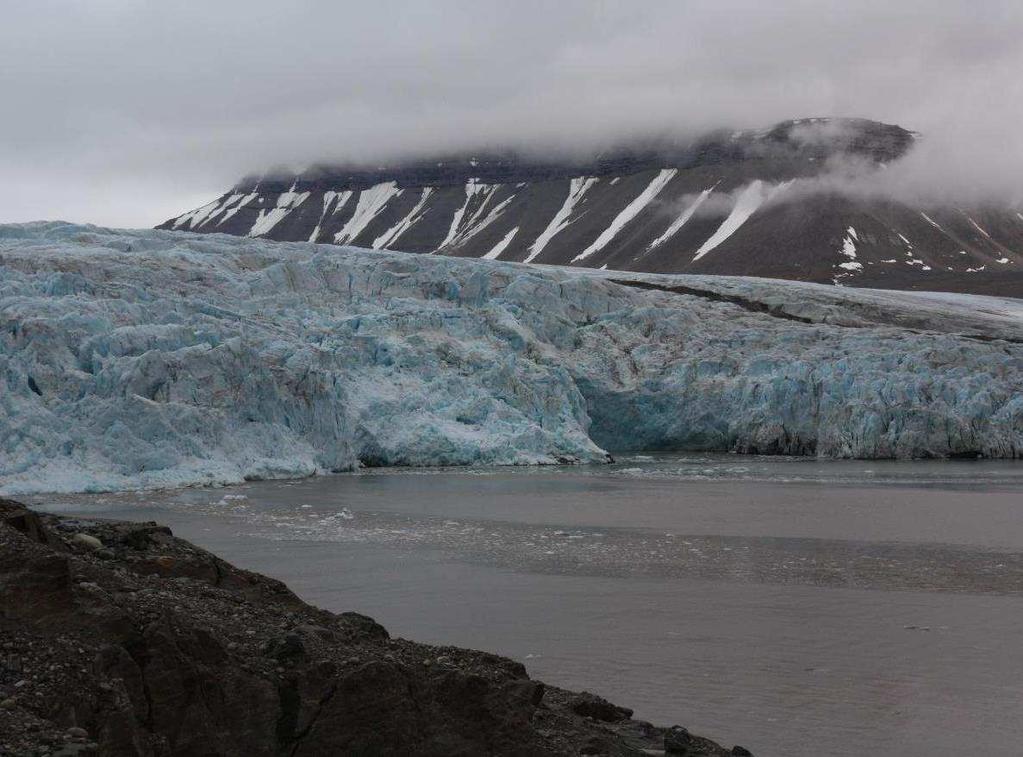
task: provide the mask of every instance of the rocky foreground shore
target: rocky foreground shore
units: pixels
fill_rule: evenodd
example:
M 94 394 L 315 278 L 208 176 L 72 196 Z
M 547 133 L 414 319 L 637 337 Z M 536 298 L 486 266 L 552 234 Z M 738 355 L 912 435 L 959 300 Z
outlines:
M 309 606 L 278 581 L 234 567 L 155 524 L 73 519 L 35 512 L 17 502 L 0 499 L 0 754 L 5 755 L 542 755 L 750 755 L 742 746 L 729 750 L 676 726 L 665 730 L 631 718 L 632 712 L 591 694 L 569 692 L 530 679 L 522 664 L 484 652 L 426 645 L 393 638 L 372 619 L 353 613 L 335 614 Z

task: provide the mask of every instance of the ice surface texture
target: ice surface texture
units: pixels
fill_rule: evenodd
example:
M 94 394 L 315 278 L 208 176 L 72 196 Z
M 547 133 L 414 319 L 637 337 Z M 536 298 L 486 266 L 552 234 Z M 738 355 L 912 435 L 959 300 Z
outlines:
M 756 279 L 631 274 L 525 265 L 166 231 L 125 231 L 58 223 L 0 225 L 0 492 L 15 493 L 170 486 L 309 474 L 368 465 L 516 464 L 605 461 L 607 449 L 688 448 L 845 457 L 1019 456 L 1023 450 L 1023 306 L 1014 300 L 847 289 Z

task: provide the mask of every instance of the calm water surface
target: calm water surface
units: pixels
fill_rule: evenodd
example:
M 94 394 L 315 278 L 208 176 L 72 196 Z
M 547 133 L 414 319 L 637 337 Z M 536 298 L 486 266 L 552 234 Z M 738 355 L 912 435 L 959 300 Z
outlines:
M 820 462 L 803 459 L 676 455 L 623 455 L 615 466 L 586 468 L 373 471 L 314 479 L 173 492 L 36 497 L 51 510 L 95 516 L 156 520 L 235 563 L 280 578 L 315 605 L 371 614 L 398 636 L 493 650 L 524 661 L 532 675 L 566 687 L 595 691 L 662 725 L 676 723 L 764 755 L 1020 755 L 1023 729 L 1023 464 L 987 462 Z

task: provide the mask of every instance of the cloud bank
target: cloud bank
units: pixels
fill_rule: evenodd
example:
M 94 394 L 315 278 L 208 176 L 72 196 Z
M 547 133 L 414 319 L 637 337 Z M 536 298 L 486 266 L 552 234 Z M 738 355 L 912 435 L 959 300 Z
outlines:
M 498 2 L 441 0 L 402 3 L 294 2 L 157 3 L 138 0 L 95 0 L 91 3 L 40 1 L 7 8 L 0 32 L 0 87 L 5 115 L 0 121 L 0 222 L 56 217 L 116 225 L 150 225 L 216 195 L 243 175 L 280 165 L 300 166 L 311 161 L 377 161 L 418 153 L 500 145 L 554 151 L 579 149 L 646 134 L 689 134 L 716 127 L 755 128 L 794 116 L 860 116 L 902 125 L 925 135 L 917 152 L 888 172 L 889 191 L 940 191 L 963 202 L 1017 195 L 1023 178 L 1023 6 L 1020 2 L 780 0 L 693 0 L 685 3 L 574 0 Z

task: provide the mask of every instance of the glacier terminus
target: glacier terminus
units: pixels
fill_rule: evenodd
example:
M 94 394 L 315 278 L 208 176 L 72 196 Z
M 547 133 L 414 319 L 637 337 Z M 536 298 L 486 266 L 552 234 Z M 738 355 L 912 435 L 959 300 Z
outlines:
M 171 487 L 352 470 L 356 467 L 602 463 L 618 450 L 685 449 L 845 458 L 1021 457 L 1023 447 L 1023 305 L 1013 300 L 966 295 L 864 290 L 756 278 L 630 273 L 479 260 L 162 230 L 127 231 L 49 221 L 0 227 L 0 492 L 15 493 Z

